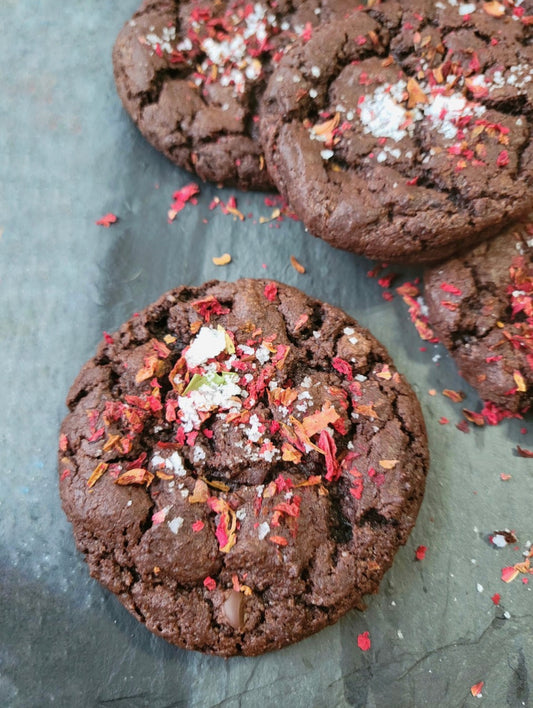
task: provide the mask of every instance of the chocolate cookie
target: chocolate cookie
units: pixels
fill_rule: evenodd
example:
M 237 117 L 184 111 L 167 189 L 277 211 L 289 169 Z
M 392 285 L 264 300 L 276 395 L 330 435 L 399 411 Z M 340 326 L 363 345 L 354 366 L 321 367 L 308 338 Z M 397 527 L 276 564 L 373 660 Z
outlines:
M 428 458 L 425 428 L 417 399 L 378 341 L 345 313 L 280 283 L 242 279 L 235 283 L 210 282 L 200 288 L 181 287 L 166 294 L 102 342 L 95 357 L 84 366 L 68 394 L 69 413 L 62 424 L 60 443 L 60 493 L 79 548 L 85 555 L 92 575 L 118 596 L 127 609 L 152 631 L 178 646 L 227 656 L 237 654 L 254 655 L 292 643 L 330 624 L 351 608 L 361 608 L 363 595 L 377 591 L 380 580 L 413 526 L 423 495 Z
M 180 2 L 176 0 L 146 0 L 119 34 L 113 52 L 113 60 L 116 85 L 124 106 L 148 141 L 178 165 L 195 172 L 204 180 L 236 185 L 244 189 L 272 189 L 273 185 L 265 168 L 262 152 L 258 142 L 258 103 L 273 65 L 279 62 L 286 44 L 298 37 L 308 38 L 321 18 L 326 18 L 350 5 L 349 0 L 297 0 L 293 2 L 268 0 L 252 3 L 241 0 L 214 2 Z
M 533 148 L 530 134 L 533 102 L 533 3 L 528 0 L 515 7 L 513 2 L 386 2 L 320 27 L 306 43 L 297 42 L 288 50 L 272 76 L 262 99 L 261 133 L 268 169 L 278 188 L 311 232 L 338 247 L 384 261 L 433 262 L 497 233 L 503 225 L 527 213 L 533 205 Z
M 533 401 L 533 231 L 531 226 L 516 226 L 489 242 L 480 245 L 465 255 L 449 261 L 425 272 L 424 291 L 431 324 L 455 360 L 462 375 L 479 393 L 482 399 L 494 403 L 501 409 L 515 413 L 527 411 Z

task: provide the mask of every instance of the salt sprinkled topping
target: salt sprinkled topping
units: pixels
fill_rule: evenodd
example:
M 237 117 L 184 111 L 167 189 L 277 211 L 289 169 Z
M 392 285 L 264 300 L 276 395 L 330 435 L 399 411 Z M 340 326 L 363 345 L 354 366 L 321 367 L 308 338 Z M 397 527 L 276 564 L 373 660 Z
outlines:
M 474 3 L 463 3 L 459 5 L 458 11 L 461 16 L 463 16 L 471 14 L 476 11 L 476 4 Z
M 254 355 L 254 349 L 247 345 L 241 344 L 237 346 L 239 350 L 240 351 L 245 355 Z
M 458 130 L 455 122 L 465 114 L 465 109 L 470 108 L 475 115 L 479 116 L 483 114 L 486 110 L 484 106 L 480 104 L 470 104 L 462 94 L 456 92 L 448 96 L 439 93 L 434 99 L 424 110 L 424 114 L 431 119 L 438 132 L 442 134 L 445 138 L 452 140 L 456 137 Z
M 258 442 L 262 436 L 262 432 L 258 429 L 263 426 L 262 425 L 257 415 L 255 414 L 250 416 L 250 427 L 247 431 L 247 435 L 248 439 L 252 442 Z
M 168 522 L 167 522 L 169 527 L 172 532 L 172 533 L 177 534 L 179 530 L 182 526 L 185 520 L 181 517 L 175 517 L 175 518 Z
M 263 345 L 261 345 L 257 350 L 255 353 L 255 356 L 259 363 L 264 365 L 270 358 L 270 351 Z
M 492 544 L 497 547 L 502 548 L 506 547 L 507 545 L 507 540 L 506 540 L 504 535 L 500 534 L 495 534 L 492 538 Z
M 390 138 L 397 142 L 407 135 L 407 130 L 401 126 L 405 124 L 407 117 L 407 112 L 404 107 L 398 104 L 392 91 L 387 91 L 387 86 L 378 86 L 371 96 L 366 96 L 361 106 L 360 119 L 365 128 L 365 133 L 371 133 L 377 138 Z M 407 85 L 404 81 L 399 81 L 394 88 L 402 87 L 402 95 Z
M 182 459 L 178 452 L 174 451 L 167 459 L 157 454 L 153 455 L 151 462 L 154 467 L 158 467 L 164 464 L 166 468 L 178 476 L 186 476 L 186 471 Z
M 206 458 L 206 454 L 204 450 L 204 449 L 197 445 L 193 447 L 193 462 L 196 463 Z
M 344 334 L 348 336 L 351 335 L 355 334 L 355 330 L 351 327 L 345 327 L 343 331 Z
M 226 349 L 226 336 L 223 329 L 215 329 L 203 326 L 185 354 L 186 361 L 189 368 L 194 368 L 217 356 Z
M 240 409 L 242 403 L 234 398 L 244 393 L 237 384 L 238 374 L 227 372 L 223 376 L 222 381 L 217 380 L 215 373 L 208 374 L 204 377 L 204 381 L 198 389 L 178 398 L 178 404 L 182 414 L 182 421 L 185 432 L 190 432 L 195 427 L 200 425 L 199 411 L 209 411 L 214 408 L 226 410 L 231 409 Z
M 258 536 L 259 540 L 263 540 L 268 535 L 270 531 L 270 527 L 268 523 L 268 522 L 265 521 L 258 526 Z

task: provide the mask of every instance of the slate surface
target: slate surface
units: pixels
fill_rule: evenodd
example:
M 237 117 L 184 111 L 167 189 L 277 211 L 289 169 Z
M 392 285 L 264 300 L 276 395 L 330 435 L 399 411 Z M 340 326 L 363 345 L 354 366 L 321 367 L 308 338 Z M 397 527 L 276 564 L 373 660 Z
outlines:
M 533 615 L 531 587 L 519 578 L 507 585 L 500 580 L 501 568 L 519 562 L 532 530 L 533 461 L 515 457 L 516 444 L 533 447 L 533 420 L 507 422 L 495 428 L 472 430 L 468 436 L 455 429 L 462 408 L 440 395 L 443 388 L 464 389 L 468 395 L 464 405 L 479 410 L 479 400 L 458 376 L 442 347 L 430 345 L 425 353 L 399 296 L 387 304 L 376 281 L 366 277 L 369 262 L 335 250 L 306 234 L 300 224 L 286 219 L 278 230 L 257 220 L 272 213 L 259 194 L 237 194 L 239 209 L 254 216 L 241 223 L 207 207 L 216 194 L 226 201 L 232 192 L 203 185 L 197 207 L 188 206 L 171 225 L 165 219 L 172 192 L 191 181 L 191 176 L 175 168 L 145 143 L 124 113 L 114 91 L 109 53 L 117 32 L 136 7 L 137 0 L 77 2 L 4 0 L 0 3 L 2 99 L 0 103 L 0 369 L 2 373 L 0 441 L 0 706 L 111 706 L 118 708 L 189 706 L 423 706 L 528 706 L 531 699 L 529 672 L 533 667 Z M 417 527 L 365 613 L 351 613 L 338 624 L 297 645 L 261 658 L 224 660 L 179 650 L 152 636 L 91 578 L 76 549 L 57 494 L 56 441 L 67 390 L 80 367 L 92 354 L 103 330 L 110 330 L 172 286 L 240 276 L 265 276 L 283 280 L 349 311 L 383 341 L 420 396 L 429 429 L 432 463 L 426 496 Z M 518 548 L 493 549 L 487 535 L 504 527 L 516 529 Z M 97 227 L 94 221 L 111 210 L 121 218 L 110 230 Z M 357 648 L 357 634 L 369 630 L 373 647 L 365 654 Z M 210 258 L 227 251 L 234 257 L 230 266 L 216 268 Z M 301 276 L 289 264 L 293 254 L 308 268 Z M 469 687 L 484 680 L 483 698 L 472 698 Z M 425 561 L 413 560 L 419 544 L 429 547 Z M 490 600 L 495 592 L 502 594 L 500 607 Z M 499 479 L 502 471 L 513 476 L 507 483 Z M 450 425 L 439 425 L 441 415 L 450 419 Z

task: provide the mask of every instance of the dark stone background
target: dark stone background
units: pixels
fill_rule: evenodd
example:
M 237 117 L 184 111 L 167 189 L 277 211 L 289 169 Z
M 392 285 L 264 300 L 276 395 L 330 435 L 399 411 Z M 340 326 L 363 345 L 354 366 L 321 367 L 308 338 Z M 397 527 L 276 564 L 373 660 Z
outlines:
M 0 370 L 2 374 L 0 440 L 0 706 L 112 706 L 118 708 L 189 706 L 391 706 L 528 706 L 530 701 L 529 672 L 533 667 L 533 614 L 531 588 L 519 578 L 508 586 L 500 580 L 501 567 L 517 563 L 532 531 L 533 461 L 516 457 L 516 443 L 533 448 L 533 420 L 506 422 L 496 428 L 477 429 L 466 435 L 455 429 L 462 407 L 441 396 L 443 387 L 467 391 L 466 407 L 479 409 L 479 400 L 460 378 L 442 347 L 430 345 L 425 353 L 400 298 L 385 302 L 377 282 L 366 277 L 370 262 L 333 249 L 306 234 L 301 224 L 286 219 L 278 230 L 257 221 L 271 212 L 259 194 L 237 194 L 239 209 L 254 216 L 241 223 L 207 207 L 216 193 L 225 201 L 233 191 L 202 184 L 198 207 L 188 206 L 171 225 L 165 216 L 174 191 L 192 180 L 147 146 L 123 111 L 114 89 L 109 53 L 118 30 L 136 7 L 137 0 L 77 2 L 58 0 L 1 0 L 0 7 L 0 172 Z M 101 337 L 172 286 L 240 276 L 273 277 L 346 309 L 383 341 L 419 394 L 428 425 L 432 458 L 426 498 L 415 530 L 365 613 L 352 612 L 336 625 L 295 646 L 261 658 L 224 660 L 178 650 L 150 634 L 91 578 L 75 546 L 58 498 L 56 470 L 57 433 L 70 383 Z M 488 543 L 488 533 L 507 527 L 516 529 L 520 547 L 497 550 Z M 111 210 L 121 218 L 110 230 L 97 227 L 94 221 Z M 364 654 L 357 647 L 357 634 L 369 630 L 373 648 Z M 227 251 L 234 257 L 230 266 L 216 269 L 210 258 Z M 305 275 L 297 274 L 288 261 L 293 254 L 308 268 Z M 470 685 L 485 680 L 482 699 L 470 696 Z M 425 561 L 416 562 L 413 555 L 418 544 L 429 546 Z M 490 597 L 501 592 L 501 606 L 495 607 Z M 509 482 L 500 481 L 500 472 L 513 474 Z M 438 424 L 442 415 L 450 419 L 450 425 Z

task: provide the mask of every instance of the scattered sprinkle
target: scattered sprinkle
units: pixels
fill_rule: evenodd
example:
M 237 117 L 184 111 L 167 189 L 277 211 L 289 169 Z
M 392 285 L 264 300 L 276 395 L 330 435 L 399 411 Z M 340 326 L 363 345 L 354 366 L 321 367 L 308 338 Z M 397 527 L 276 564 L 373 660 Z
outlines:
M 415 553 L 416 560 L 421 561 L 425 559 L 426 553 L 428 549 L 427 547 L 423 545 L 419 545 L 416 550 Z
M 481 681 L 480 682 L 471 686 L 470 691 L 473 697 L 482 697 L 482 690 L 485 682 Z
M 358 635 L 357 640 L 357 644 L 359 648 L 363 651 L 368 651 L 371 647 L 371 640 L 369 635 L 369 631 L 366 631 Z
M 229 253 L 225 253 L 221 255 L 222 256 L 212 258 L 212 262 L 217 266 L 224 266 L 228 264 L 232 261 L 232 257 Z
M 195 183 L 189 183 L 179 190 L 175 191 L 173 194 L 173 201 L 167 213 L 169 223 L 175 220 L 178 213 L 182 211 L 188 201 L 190 201 L 194 204 L 198 203 L 194 198 L 196 194 L 198 194 L 200 190 L 199 185 Z
M 96 225 L 102 226 L 109 229 L 110 226 L 118 221 L 118 217 L 112 213 L 108 213 L 96 221 Z
M 290 261 L 292 266 L 298 273 L 303 274 L 307 271 L 306 270 L 304 266 L 292 255 L 290 257 Z

